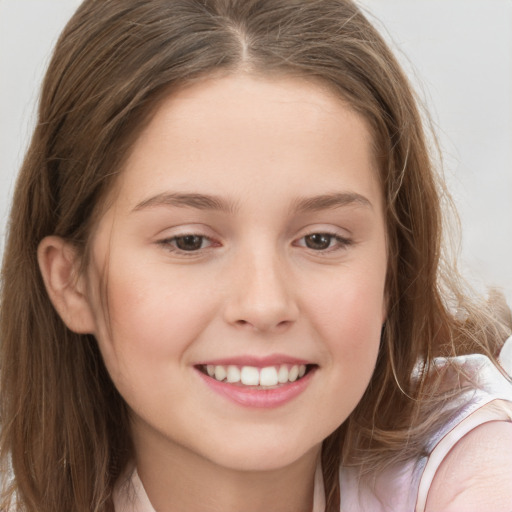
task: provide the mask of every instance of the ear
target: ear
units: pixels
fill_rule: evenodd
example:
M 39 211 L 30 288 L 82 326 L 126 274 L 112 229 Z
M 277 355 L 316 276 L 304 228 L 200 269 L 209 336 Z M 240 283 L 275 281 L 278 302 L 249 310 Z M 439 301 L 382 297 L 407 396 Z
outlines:
M 39 243 L 37 256 L 40 269 L 47 292 L 52 303 L 59 315 L 70 330 L 82 334 L 92 334 L 95 330 L 95 323 L 93 311 L 87 296 L 86 276 L 79 275 L 80 260 L 76 250 L 70 243 L 57 236 L 47 236 Z

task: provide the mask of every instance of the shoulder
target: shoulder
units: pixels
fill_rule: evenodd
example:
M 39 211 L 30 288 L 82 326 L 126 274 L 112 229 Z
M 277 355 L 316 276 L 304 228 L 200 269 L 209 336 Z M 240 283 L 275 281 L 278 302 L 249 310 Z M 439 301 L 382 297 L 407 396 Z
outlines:
M 447 512 L 483 512 L 487 511 L 500 512 L 512 512 L 512 423 L 505 421 L 491 421 L 474 428 L 456 443 L 441 463 L 431 485 L 426 505 L 426 512 L 436 512 L 440 510 Z

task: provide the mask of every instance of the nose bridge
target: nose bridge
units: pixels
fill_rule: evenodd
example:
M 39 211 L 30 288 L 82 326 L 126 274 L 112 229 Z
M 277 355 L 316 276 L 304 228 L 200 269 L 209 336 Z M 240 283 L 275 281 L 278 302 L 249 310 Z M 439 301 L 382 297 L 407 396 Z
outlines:
M 279 255 L 278 251 L 271 247 L 252 247 L 240 252 L 233 269 L 234 274 L 233 285 L 227 311 L 228 321 L 234 325 L 251 327 L 259 331 L 267 331 L 277 328 L 281 328 L 294 322 L 297 318 L 298 310 L 289 273 L 285 259 Z

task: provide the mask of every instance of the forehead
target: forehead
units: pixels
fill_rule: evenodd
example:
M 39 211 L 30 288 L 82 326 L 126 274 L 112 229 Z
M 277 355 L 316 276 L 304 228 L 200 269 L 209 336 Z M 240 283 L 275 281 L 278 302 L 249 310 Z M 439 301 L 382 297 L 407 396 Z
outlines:
M 357 187 L 375 192 L 377 175 L 371 133 L 363 117 L 356 113 L 338 96 L 320 84 L 299 78 L 279 77 L 271 78 L 245 74 L 206 78 L 173 92 L 159 106 L 152 119 L 135 142 L 120 179 L 120 188 L 132 203 L 141 197 L 170 186 L 181 190 L 203 188 L 200 192 L 211 192 L 212 188 L 229 194 L 231 189 L 249 188 L 263 181 L 275 189 L 291 190 L 293 185 L 304 193 L 311 187 L 317 187 L 319 193 L 326 193 L 335 178 L 343 178 L 346 187 Z

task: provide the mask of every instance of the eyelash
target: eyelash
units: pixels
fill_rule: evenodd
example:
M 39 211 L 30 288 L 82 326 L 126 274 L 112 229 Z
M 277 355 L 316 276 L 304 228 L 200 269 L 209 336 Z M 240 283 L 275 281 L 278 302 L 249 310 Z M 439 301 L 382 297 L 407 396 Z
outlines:
M 320 232 L 315 232 L 305 235 L 297 240 L 301 241 L 316 236 L 325 237 L 329 237 L 329 246 L 324 249 L 314 249 L 309 247 L 305 244 L 300 244 L 297 242 L 295 244 L 306 248 L 316 253 L 320 254 L 324 254 L 337 251 L 346 249 L 353 244 L 353 240 L 343 237 L 338 234 L 326 231 L 318 231 Z M 331 247 L 331 244 L 334 240 L 335 245 Z
M 192 256 L 196 255 L 201 251 L 208 249 L 216 244 L 212 239 L 204 235 L 193 233 L 185 233 L 187 234 L 178 235 L 173 237 L 167 238 L 158 242 L 158 244 L 164 246 L 169 252 L 176 253 L 186 256 Z M 199 248 L 190 250 L 181 249 L 176 245 L 178 240 L 188 238 L 193 238 L 200 239 L 201 245 Z M 207 241 L 211 243 L 207 247 L 203 247 L 203 243 Z
M 328 231 L 319 231 L 310 233 L 299 238 L 293 245 L 305 248 L 317 254 L 325 254 L 346 249 L 353 244 L 353 240 Z M 202 251 L 221 245 L 209 237 L 204 235 L 193 233 L 187 233 L 175 236 L 159 241 L 158 244 L 165 247 L 170 252 L 175 253 L 187 257 L 196 256 Z M 328 237 L 329 241 L 328 247 L 321 249 L 314 249 L 307 246 L 307 242 L 299 243 L 301 241 L 315 236 Z M 196 249 L 181 249 L 177 246 L 178 240 L 182 240 L 188 238 L 192 238 L 199 239 L 201 245 Z M 204 241 L 209 242 L 209 246 L 203 247 Z M 335 246 L 330 246 L 334 240 Z

